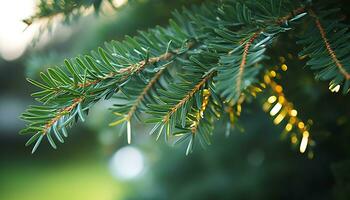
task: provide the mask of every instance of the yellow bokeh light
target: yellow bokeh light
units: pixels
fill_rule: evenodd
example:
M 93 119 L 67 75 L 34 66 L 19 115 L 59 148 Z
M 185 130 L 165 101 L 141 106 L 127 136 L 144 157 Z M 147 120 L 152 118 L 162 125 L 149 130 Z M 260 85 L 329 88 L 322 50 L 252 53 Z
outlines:
M 303 134 L 302 140 L 300 144 L 300 148 L 299 149 L 301 153 L 304 153 L 307 147 L 308 141 L 308 135 L 306 136 Z
M 296 144 L 298 141 L 298 140 L 295 134 L 293 134 L 293 136 L 291 138 L 291 142 L 292 144 Z
M 237 107 L 237 113 L 239 116 L 240 112 L 241 114 L 242 108 L 241 104 L 238 104 Z
M 273 120 L 275 121 L 273 121 L 275 125 L 277 125 L 282 122 L 282 121 L 285 117 L 286 113 L 287 112 L 283 111 L 281 113 L 277 115 L 277 117 Z
M 271 96 L 268 98 L 268 102 L 272 104 L 273 103 L 277 100 L 277 97 L 275 96 Z
M 291 118 L 290 118 L 289 122 L 292 124 L 296 123 L 296 119 L 297 118 L 293 117 Z
M 277 74 L 276 73 L 273 69 L 271 72 L 270 70 L 270 76 L 272 77 L 276 77 Z
M 340 85 L 335 85 L 337 86 L 332 85 L 331 84 L 329 88 L 331 92 L 339 92 L 340 88 Z
M 285 130 L 288 132 L 291 131 L 293 126 L 291 125 L 293 124 L 289 123 L 285 126 Z
M 279 103 L 283 104 L 285 101 L 285 100 L 284 96 L 279 96 L 278 99 Z
M 290 111 L 290 115 L 294 117 L 296 117 L 298 113 L 297 110 L 294 109 Z
M 305 125 L 303 122 L 299 122 L 298 124 L 298 128 L 301 129 L 302 129 L 306 126 Z
M 265 112 L 266 112 L 271 108 L 271 104 L 267 102 L 266 101 L 263 105 L 263 107 L 262 107 Z
M 287 71 L 288 68 L 286 64 L 283 64 L 281 67 L 281 68 L 283 71 Z
M 275 87 L 275 89 L 277 93 L 281 93 L 283 90 L 282 86 L 278 85 Z
M 269 84 L 271 81 L 270 77 L 267 75 L 265 75 L 264 78 L 264 82 L 267 84 Z
M 282 104 L 278 103 L 276 103 L 274 107 L 271 109 L 270 114 L 272 116 L 276 115 L 281 109 L 282 108 Z

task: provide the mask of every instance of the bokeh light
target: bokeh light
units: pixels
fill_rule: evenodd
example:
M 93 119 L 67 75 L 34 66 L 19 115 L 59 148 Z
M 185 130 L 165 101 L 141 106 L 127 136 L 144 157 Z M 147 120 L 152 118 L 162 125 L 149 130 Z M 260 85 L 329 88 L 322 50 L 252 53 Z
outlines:
M 135 178 L 139 175 L 140 175 L 144 168 L 144 159 L 142 153 L 137 148 L 128 146 L 122 148 L 115 153 L 111 159 L 110 164 L 110 169 L 113 176 L 118 179 L 131 179 Z
M 37 29 L 31 27 L 25 31 L 27 25 L 21 21 L 30 16 L 34 13 L 35 9 L 35 0 L 12 0 L 10 1 L 0 1 L 0 28 L 1 26 L 0 35 L 0 54 L 2 58 L 9 61 L 14 60 L 20 57 L 24 52 L 27 46 L 31 41 Z

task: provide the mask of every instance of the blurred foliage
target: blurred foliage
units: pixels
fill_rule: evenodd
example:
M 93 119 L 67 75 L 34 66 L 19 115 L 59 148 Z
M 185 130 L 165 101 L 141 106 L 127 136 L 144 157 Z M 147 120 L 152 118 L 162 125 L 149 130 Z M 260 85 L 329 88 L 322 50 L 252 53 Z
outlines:
M 120 5 L 116 5 L 113 0 L 52 0 L 48 1 L 44 0 L 38 0 L 37 3 L 36 13 L 28 18 L 22 20 L 27 26 L 31 26 L 34 23 L 40 23 L 40 29 L 37 34 L 35 41 L 41 37 L 43 33 L 50 32 L 52 31 L 52 27 L 54 26 L 56 22 L 68 24 L 77 20 L 83 15 L 91 14 L 93 9 L 94 13 L 98 14 L 102 7 L 107 7 L 115 11 Z M 129 1 L 133 3 L 133 0 Z
M 27 75 L 33 78 L 45 69 L 59 64 L 63 64 L 63 59 L 67 57 L 73 57 L 77 55 L 83 55 L 89 53 L 91 49 L 95 49 L 106 41 L 112 40 L 121 40 L 127 35 L 134 36 L 138 30 L 142 30 L 153 27 L 157 25 L 162 25 L 166 24 L 171 16 L 171 12 L 175 9 L 179 9 L 183 6 L 187 6 L 194 3 L 197 4 L 204 0 L 180 0 L 176 1 L 158 0 L 146 0 L 146 1 L 133 2 L 132 6 L 126 6 L 119 10 L 114 14 L 106 14 L 106 16 L 102 15 L 98 17 L 90 15 L 75 22 L 74 27 L 77 31 L 67 40 L 59 43 L 55 42 L 55 37 L 48 45 L 33 52 L 29 56 L 26 61 L 26 65 Z M 148 14 L 152 11 L 152 15 Z M 61 30 L 57 30 L 58 34 Z M 65 47 L 69 45 L 68 49 Z

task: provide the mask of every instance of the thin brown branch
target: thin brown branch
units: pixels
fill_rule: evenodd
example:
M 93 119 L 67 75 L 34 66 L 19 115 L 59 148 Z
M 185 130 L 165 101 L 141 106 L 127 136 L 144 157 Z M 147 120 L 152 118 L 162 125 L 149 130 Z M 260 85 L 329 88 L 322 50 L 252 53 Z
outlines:
M 164 116 L 162 121 L 164 122 L 168 122 L 171 116 L 180 108 L 198 91 L 199 91 L 202 86 L 212 77 L 215 72 L 212 72 L 206 76 L 196 85 L 194 87 L 191 91 L 170 110 L 167 114 L 167 115 Z
M 77 98 L 73 99 L 73 103 L 70 105 L 60 110 L 56 116 L 47 123 L 44 127 L 42 134 L 46 134 L 49 129 L 62 117 L 73 110 L 76 106 L 84 100 L 84 98 L 82 97 Z
M 332 48 L 330 44 L 328 38 L 327 40 L 326 32 L 321 23 L 319 19 L 314 11 L 310 9 L 309 12 L 310 14 L 315 20 L 316 25 L 319 31 L 326 48 L 330 56 L 337 67 L 342 75 L 344 76 L 346 80 L 348 80 L 350 79 L 350 75 L 345 69 L 343 65 L 337 57 L 336 53 L 335 52 Z
M 247 41 L 244 47 L 244 49 L 241 62 L 239 67 L 239 71 L 237 80 L 236 85 L 236 93 L 239 94 L 240 94 L 241 91 L 241 87 L 243 76 L 246 63 L 248 54 L 253 41 L 258 37 L 261 32 L 262 31 L 257 31 L 259 32 L 254 33 L 251 38 Z
M 93 85 L 94 85 L 106 79 L 111 78 L 117 75 L 124 74 L 125 72 L 125 74 L 122 78 L 123 80 L 127 78 L 132 73 L 141 71 L 148 65 L 152 65 L 161 61 L 165 61 L 170 59 L 174 56 L 179 53 L 180 49 L 177 49 L 171 52 L 167 52 L 159 56 L 148 58 L 147 60 L 143 60 L 139 62 L 118 70 L 119 71 L 109 73 L 109 74 L 96 80 L 88 81 L 84 83 L 78 84 L 78 87 L 81 88 L 87 87 Z M 187 49 L 188 47 L 189 49 L 193 47 L 195 43 L 190 41 L 187 45 Z
M 297 8 L 287 15 L 279 18 L 276 21 L 277 24 L 282 24 L 287 21 L 288 21 L 295 16 L 300 14 L 304 12 L 305 12 L 305 7 L 300 7 L 298 8 Z
M 126 120 L 129 121 L 132 117 L 136 111 L 136 110 L 139 105 L 144 99 L 145 97 L 152 88 L 156 83 L 164 72 L 166 68 L 166 67 L 157 72 L 138 97 L 128 113 L 126 117 Z
M 138 72 L 144 69 L 146 65 L 151 65 L 161 61 L 169 60 L 174 54 L 170 52 L 168 52 L 156 57 L 152 57 L 147 60 L 143 60 L 135 64 L 133 64 L 125 68 L 119 69 L 118 71 L 110 73 L 107 75 L 96 80 L 88 81 L 87 82 L 78 84 L 78 87 L 81 88 L 87 87 L 99 83 L 99 82 L 117 75 L 126 73 L 128 75 L 134 72 Z

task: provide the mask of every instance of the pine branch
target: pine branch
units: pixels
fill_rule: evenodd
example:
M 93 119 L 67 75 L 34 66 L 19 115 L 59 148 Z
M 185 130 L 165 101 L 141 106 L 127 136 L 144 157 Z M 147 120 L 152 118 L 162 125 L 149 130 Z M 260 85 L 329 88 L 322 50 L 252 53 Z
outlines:
M 320 33 L 327 50 L 332 59 L 338 68 L 340 72 L 345 78 L 347 80 L 349 80 L 350 79 L 350 75 L 344 68 L 342 64 L 337 57 L 337 56 L 331 46 L 328 39 L 327 38 L 325 30 L 321 24 L 320 20 L 319 19 L 313 10 L 310 9 L 309 12 L 310 14 L 315 20 L 316 25 Z
M 247 41 L 244 47 L 244 51 L 243 51 L 241 63 L 240 62 L 238 77 L 236 81 L 236 94 L 240 94 L 241 92 L 241 87 L 243 76 L 244 70 L 247 60 L 247 56 L 249 52 L 249 48 L 251 47 L 253 41 L 258 37 L 261 32 L 262 31 L 257 31 L 259 32 L 254 33 L 251 38 Z
M 127 74 L 123 76 L 122 80 L 127 78 L 133 73 L 137 73 L 141 71 L 148 65 L 152 65 L 161 61 L 165 61 L 171 59 L 174 55 L 174 54 L 170 52 L 168 52 L 156 57 L 148 58 L 147 60 L 143 60 L 135 64 L 133 64 L 128 67 L 119 69 L 118 71 L 109 73 L 109 74 L 103 77 L 99 77 L 98 79 L 85 82 L 86 83 L 79 83 L 77 86 L 77 87 L 82 88 L 97 84 L 98 83 L 104 80 L 115 77 L 117 75 L 123 74 L 125 73 Z
M 128 78 L 132 73 L 137 73 L 144 69 L 146 65 L 151 65 L 160 61 L 162 61 L 170 59 L 173 55 L 173 54 L 168 52 L 166 53 L 161 55 L 157 57 L 153 57 L 148 59 L 145 61 L 140 61 L 140 62 L 121 69 L 116 72 L 113 72 L 104 77 L 95 80 L 90 82 L 80 83 L 82 84 L 77 87 L 82 88 L 97 84 L 97 83 L 108 78 L 112 78 L 117 75 L 122 74 L 124 74 L 120 80 L 121 82 Z M 46 124 L 44 130 L 43 129 L 43 134 L 47 134 L 46 133 L 59 119 L 65 115 L 69 114 L 78 104 L 82 102 L 85 98 L 86 97 L 83 96 L 73 99 L 72 104 L 64 108 L 52 119 Z
M 297 18 L 295 17 L 301 17 L 298 15 L 304 16 L 305 11 L 306 11 L 304 6 L 300 6 L 302 7 L 299 7 L 293 10 L 293 11 L 286 15 L 277 19 L 276 22 L 276 23 L 281 25 L 285 23 L 288 23 L 291 19 L 296 20 Z
M 36 6 L 38 11 L 32 16 L 23 20 L 23 22 L 29 26 L 37 21 L 41 21 L 45 20 L 50 21 L 56 18 L 61 18 L 65 21 L 69 21 L 73 18 L 82 15 L 82 13 L 87 11 L 88 9 L 93 7 L 96 13 L 98 13 L 102 4 L 107 4 L 116 10 L 117 8 L 111 0 L 55 0 L 51 1 L 39 1 Z
M 245 96 L 254 95 L 253 87 L 260 82 L 258 76 L 267 57 L 266 50 L 272 42 L 278 39 L 278 35 L 293 29 L 297 20 L 305 19 L 306 12 L 305 5 L 297 1 L 281 0 L 243 1 L 225 0 L 225 1 L 205 3 L 200 6 L 174 13 L 175 20 L 170 20 L 168 27 L 157 27 L 134 37 L 126 37 L 123 42 L 112 41 L 87 56 L 65 61 L 65 69 L 58 68 L 48 69 L 47 73 L 41 73 L 42 82 L 28 80 L 42 90 L 32 95 L 44 106 L 30 106 L 22 117 L 29 124 L 22 134 L 34 134 L 27 144 L 35 143 L 33 153 L 45 135 L 53 148 L 57 148 L 51 136 L 52 132 L 58 140 L 63 141 L 61 135 L 67 135 L 65 128 L 72 125 L 74 120 L 79 118 L 83 121 L 87 112 L 98 100 L 113 98 L 117 101 L 112 109 L 118 118 L 111 125 L 126 124 L 128 143 L 131 142 L 132 119 L 154 124 L 151 134 L 157 133 L 157 139 L 164 131 L 166 136 L 178 136 L 180 141 L 189 139 L 187 153 L 191 152 L 197 137 L 202 144 L 210 144 L 210 137 L 215 125 L 215 120 L 227 112 L 229 116 L 226 120 L 236 124 L 234 109 L 239 113 Z M 320 16 L 313 15 L 316 26 L 306 33 L 307 38 L 302 41 L 305 48 L 302 53 L 311 57 L 308 63 L 314 68 L 325 68 L 318 75 L 324 79 L 332 79 L 332 84 L 344 83 L 344 91 L 350 87 L 348 49 L 345 42 L 350 38 L 345 25 L 340 23 L 331 24 L 323 19 L 327 13 Z M 312 37 L 316 29 L 320 37 Z M 335 28 L 338 32 L 331 35 Z
M 311 23 L 312 23 L 304 33 L 301 40 L 297 42 L 303 46 L 303 50 L 298 54 L 302 57 L 308 57 L 310 58 L 306 64 L 311 67 L 311 69 L 315 70 L 317 79 L 327 80 L 331 80 L 330 85 L 331 90 L 342 87 L 344 95 L 350 91 L 350 62 L 348 58 L 349 56 L 349 48 L 347 44 L 350 40 L 349 26 L 341 22 L 336 15 L 337 9 L 330 9 L 324 10 L 315 8 L 308 10 Z
M 202 121 L 200 120 L 204 118 L 204 112 L 206 111 L 207 107 L 209 104 L 209 99 L 211 95 L 209 90 L 203 90 L 203 98 L 201 106 L 198 111 L 197 111 L 195 115 L 195 119 L 192 123 L 190 127 L 192 134 L 196 134 L 197 131 L 200 123 Z
M 44 130 L 41 133 L 45 135 L 52 126 L 65 115 L 69 114 L 71 111 L 77 107 L 79 103 L 81 103 L 84 99 L 85 98 L 81 97 L 73 100 L 73 102 L 70 106 L 66 107 L 61 111 L 52 119 L 44 126 Z
M 218 51 L 222 51 L 220 61 L 221 66 L 218 69 L 218 76 L 214 78 L 218 82 L 217 86 L 218 90 L 228 103 L 234 104 L 249 85 L 256 83 L 258 81 L 255 77 L 259 72 L 260 64 L 266 57 L 264 56 L 266 45 L 270 44 L 280 33 L 291 30 L 292 21 L 293 22 L 305 16 L 305 6 L 294 7 L 292 11 L 285 12 L 282 7 L 274 8 L 273 3 L 270 8 L 266 7 L 259 7 L 265 14 L 267 10 L 272 8 L 276 9 L 271 13 L 286 13 L 284 16 L 263 17 L 267 18 L 263 20 L 253 18 L 260 18 L 259 10 L 257 14 L 250 17 L 251 21 L 255 21 L 259 24 L 258 29 L 254 26 L 249 27 L 246 22 L 246 27 L 241 30 L 233 31 L 226 29 L 215 30 L 216 34 L 217 34 L 224 38 L 218 43 L 217 40 L 210 41 L 211 45 Z M 246 13 L 252 13 L 248 7 Z M 253 2 L 249 2 L 248 5 L 253 4 Z M 232 74 L 238 74 L 233 77 Z M 289 9 L 288 3 L 286 5 Z M 241 19 L 245 19 L 242 16 Z
M 172 115 L 174 115 L 174 113 L 178 111 L 178 109 L 182 107 L 185 103 L 189 101 L 190 97 L 191 99 L 195 93 L 199 91 L 202 86 L 213 76 L 215 72 L 211 72 L 202 79 L 199 83 L 195 85 L 191 91 L 185 96 L 173 107 L 171 109 L 168 113 L 164 116 L 162 121 L 165 123 L 167 123 Z
M 170 65 L 166 65 L 165 67 L 161 69 L 155 74 L 151 80 L 144 88 L 140 94 L 136 99 L 129 110 L 126 113 L 128 114 L 124 115 L 118 112 L 113 112 L 117 115 L 122 117 L 122 119 L 120 119 L 114 122 L 110 123 L 110 126 L 114 126 L 119 124 L 125 121 L 130 121 L 134 115 L 138 108 L 142 102 L 150 92 L 154 86 L 159 80 L 165 71 L 167 66 L 169 66 Z
M 157 72 L 149 83 L 145 88 L 140 95 L 136 100 L 136 101 L 128 113 L 126 119 L 128 122 L 131 119 L 136 110 L 139 105 L 144 99 L 147 94 L 152 88 L 159 79 L 164 72 L 165 68 L 164 68 Z

